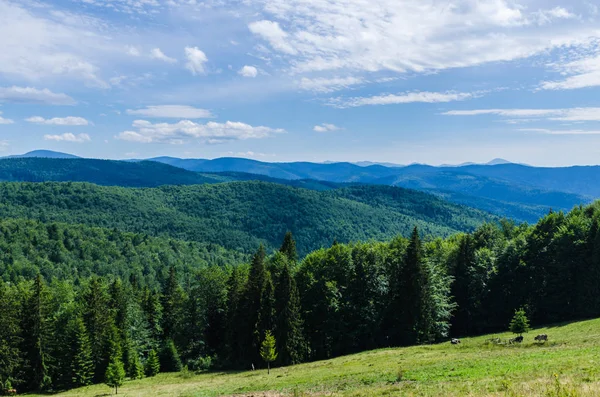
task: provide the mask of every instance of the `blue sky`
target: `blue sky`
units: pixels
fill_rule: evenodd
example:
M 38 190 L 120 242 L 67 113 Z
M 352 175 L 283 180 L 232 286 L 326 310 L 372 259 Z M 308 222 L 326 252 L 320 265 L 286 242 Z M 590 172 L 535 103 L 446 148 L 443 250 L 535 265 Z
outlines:
M 101 158 L 142 158 L 163 155 L 200 158 L 239 156 L 268 161 L 383 161 L 403 164 L 417 162 L 434 164 L 487 161 L 496 157 L 539 165 L 600 164 L 600 8 L 594 1 L 488 0 L 97 0 L 0 0 L 0 150 L 6 155 L 42 148 Z

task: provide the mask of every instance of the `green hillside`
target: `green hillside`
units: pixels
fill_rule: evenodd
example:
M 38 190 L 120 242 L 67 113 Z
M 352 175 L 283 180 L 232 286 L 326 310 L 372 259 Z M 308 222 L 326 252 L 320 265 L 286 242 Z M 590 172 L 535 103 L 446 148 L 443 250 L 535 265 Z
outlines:
M 239 264 L 247 258 L 243 255 L 232 251 L 228 251 L 217 245 L 182 241 L 166 238 L 151 237 L 145 234 L 138 234 L 94 227 L 53 223 L 44 224 L 36 221 L 17 219 L 0 220 L 0 280 L 15 282 L 20 279 L 33 279 L 39 272 L 46 280 L 84 279 L 94 275 L 101 276 L 118 277 L 129 280 L 133 275 L 141 284 L 156 288 L 159 281 L 165 278 L 169 267 L 173 266 L 185 276 L 195 269 L 210 265 L 222 266 Z
M 91 159 L 39 158 L 6 158 L 0 160 L 0 181 L 6 181 L 43 182 L 47 181 L 68 182 L 88 182 L 100 185 L 135 187 L 152 187 L 170 184 L 175 185 L 184 185 L 220 182 L 225 179 L 218 176 L 208 176 L 163 164 L 149 161 L 141 162 L 132 162 Z
M 165 186 L 157 188 L 137 189 L 99 186 L 85 183 L 0 183 L 0 216 L 90 225 L 176 238 L 216 244 L 243 252 L 253 252 L 261 242 L 269 248 L 278 247 L 285 232 L 289 230 L 295 234 L 301 254 L 330 244 L 336 239 L 341 242 L 363 240 L 384 240 L 399 234 L 408 235 L 413 226 L 418 225 L 424 235 L 446 236 L 459 231 L 470 231 L 493 216 L 480 211 L 449 203 L 432 195 L 399 188 L 371 186 L 319 192 L 270 183 L 249 181 L 193 186 Z
M 507 333 L 461 339 L 461 345 L 455 346 L 447 342 L 435 345 L 376 350 L 324 361 L 272 369 L 269 376 L 266 370 L 238 372 L 210 372 L 197 375 L 161 374 L 157 377 L 127 382 L 119 389 L 119 393 L 128 396 L 241 396 L 272 397 L 295 396 L 447 396 L 461 396 L 590 397 L 600 395 L 600 371 L 598 367 L 600 352 L 600 319 L 567 324 L 562 324 L 536 329 L 525 335 L 525 341 L 519 345 L 495 344 L 488 341 L 493 338 L 499 338 L 504 342 L 512 336 Z M 111 390 L 105 385 L 97 385 L 57 394 L 61 397 L 90 397 L 108 394 Z M 547 343 L 534 343 L 534 336 L 542 333 L 550 335 Z

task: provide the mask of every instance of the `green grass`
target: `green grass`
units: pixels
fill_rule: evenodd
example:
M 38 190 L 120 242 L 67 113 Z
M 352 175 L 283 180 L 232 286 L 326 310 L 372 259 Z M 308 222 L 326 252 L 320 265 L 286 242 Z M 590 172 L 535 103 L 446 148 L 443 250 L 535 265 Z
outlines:
M 495 344 L 487 340 L 497 337 L 506 340 L 511 337 L 509 333 L 462 339 L 461 345 L 452 345 L 448 342 L 436 345 L 377 350 L 334 359 L 272 370 L 270 375 L 264 370 L 242 372 L 206 373 L 186 377 L 181 374 L 162 374 L 154 378 L 128 382 L 118 391 L 121 396 L 228 396 L 232 395 L 255 396 L 447 396 L 542 396 L 553 397 L 600 396 L 600 319 L 536 329 L 525 336 L 525 342 L 519 345 Z M 97 396 L 111 393 L 111 389 L 102 384 L 58 394 L 62 396 Z M 533 339 L 537 333 L 548 333 L 549 342 L 538 344 Z

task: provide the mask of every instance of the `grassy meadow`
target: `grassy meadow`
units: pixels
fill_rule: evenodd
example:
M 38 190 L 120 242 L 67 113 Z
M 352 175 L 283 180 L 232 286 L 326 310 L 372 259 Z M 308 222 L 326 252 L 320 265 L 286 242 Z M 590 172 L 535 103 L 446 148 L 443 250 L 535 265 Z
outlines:
M 161 374 L 157 377 L 125 382 L 117 394 L 125 396 L 191 396 L 205 397 L 238 395 L 259 397 L 292 396 L 545 396 L 551 397 L 600 396 L 600 319 L 536 329 L 525 335 L 525 340 L 521 345 L 503 343 L 512 336 L 507 333 L 462 339 L 461 345 L 452 345 L 448 342 L 435 345 L 376 350 L 329 360 L 282 368 L 272 369 L 269 376 L 265 370 L 239 372 L 226 372 Z M 115 393 L 106 385 L 96 385 L 57 394 L 62 397 L 95 397 Z M 550 335 L 547 343 L 536 343 L 533 338 L 541 332 Z M 501 338 L 502 344 L 491 342 L 491 338 Z

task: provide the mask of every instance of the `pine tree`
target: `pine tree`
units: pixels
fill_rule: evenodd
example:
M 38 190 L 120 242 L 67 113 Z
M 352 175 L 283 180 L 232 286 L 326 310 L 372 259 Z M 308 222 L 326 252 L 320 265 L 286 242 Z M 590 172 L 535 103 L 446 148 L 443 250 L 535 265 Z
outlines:
M 175 268 L 172 265 L 169 270 L 169 275 L 163 289 L 162 304 L 162 323 L 163 339 L 165 340 L 169 339 L 178 340 L 181 322 L 183 318 L 183 309 L 185 301 L 185 295 L 177 280 L 177 276 Z
M 20 303 L 16 297 L 4 282 L 0 281 L 0 342 L 0 374 L 0 383 L 10 381 L 17 384 L 20 379 L 16 379 L 16 371 L 22 364 L 22 354 L 20 347 L 22 340 L 20 336 L 21 332 L 19 319 Z
M 241 327 L 239 334 L 240 340 L 239 345 L 244 349 L 242 353 L 244 355 L 248 365 L 260 359 L 259 351 L 262 339 L 262 334 L 258 328 L 260 326 L 262 301 L 267 281 L 267 273 L 265 265 L 265 252 L 264 248 L 261 244 L 252 261 L 245 294 L 245 298 Z
M 244 291 L 245 283 L 244 276 L 240 267 L 235 267 L 232 271 L 227 284 L 227 309 L 226 332 L 226 357 L 229 364 L 234 366 L 243 365 L 243 354 L 244 348 L 242 344 L 243 338 L 241 334 L 244 322 L 247 317 L 244 311 Z
M 265 331 L 265 337 L 261 345 L 260 354 L 262 359 L 267 363 L 268 367 L 268 374 L 270 374 L 270 363 L 277 359 L 276 342 L 275 338 L 270 331 Z
M 277 349 L 279 353 L 278 362 L 282 365 L 290 365 L 302 362 L 305 350 L 305 343 L 303 335 L 303 324 L 301 316 L 301 310 L 299 294 L 295 281 L 291 274 L 289 264 L 285 263 L 283 268 L 280 274 L 275 293 L 275 299 L 277 307 L 276 335 Z
M 163 313 L 163 309 L 160 301 L 159 294 L 151 291 L 146 287 L 142 294 L 142 307 L 145 314 L 149 333 L 150 335 L 152 348 L 157 349 L 163 334 L 162 325 Z
M 92 353 L 90 341 L 82 318 L 79 315 L 75 320 L 73 326 L 72 344 L 73 356 L 71 365 L 72 381 L 73 387 L 80 387 L 89 385 L 92 383 L 94 366 L 92 359 Z
M 279 251 L 285 255 L 291 262 L 296 262 L 298 258 L 296 247 L 296 243 L 290 231 L 289 231 L 284 235 L 284 240 L 281 246 Z
M 27 364 L 27 372 L 28 376 L 27 383 L 33 390 L 46 390 L 51 386 L 52 381 L 49 375 L 48 363 L 49 359 L 48 354 L 49 347 L 48 346 L 49 331 L 48 322 L 48 300 L 43 281 L 39 273 L 34 282 L 31 294 L 24 304 L 23 323 L 22 327 L 23 331 L 23 341 L 25 357 Z
M 529 331 L 530 329 L 529 321 L 523 308 L 519 308 L 521 309 L 516 310 L 514 315 L 509 325 L 509 329 L 512 333 L 521 335 Z
M 156 376 L 160 371 L 160 364 L 158 356 L 155 350 L 153 348 L 149 353 L 146 362 L 144 371 L 146 376 L 151 377 Z
M 114 355 L 111 359 L 107 368 L 105 376 L 105 383 L 110 387 L 115 387 L 115 394 L 118 394 L 118 387 L 122 386 L 125 378 L 125 371 L 124 366 L 120 358 Z
M 182 364 L 178 353 L 174 343 L 172 340 L 167 340 L 164 344 L 161 350 L 159 355 L 160 367 L 160 372 L 180 372 L 182 368 Z
M 113 329 L 114 325 L 113 312 L 109 309 L 110 305 L 110 300 L 106 290 L 98 278 L 93 277 L 83 295 L 83 317 L 91 344 L 92 352 L 92 358 L 94 365 L 94 383 L 100 383 L 103 381 L 110 358 L 113 349 L 117 347 L 117 338 Z
M 426 325 L 422 323 L 422 311 L 425 310 L 424 303 L 424 293 L 426 290 L 427 277 L 424 265 L 422 245 L 417 227 L 414 227 L 413 231 L 403 259 L 403 263 L 399 274 L 400 292 L 403 297 L 403 303 L 400 309 L 400 321 L 398 326 L 401 331 L 399 340 L 401 344 L 406 345 L 417 343 L 422 341 L 422 337 L 425 331 Z
M 273 330 L 275 325 L 275 304 L 274 285 L 270 273 L 266 272 L 265 286 L 261 298 L 260 314 L 257 326 L 255 330 L 260 340 L 262 340 L 262 336 L 266 330 Z

